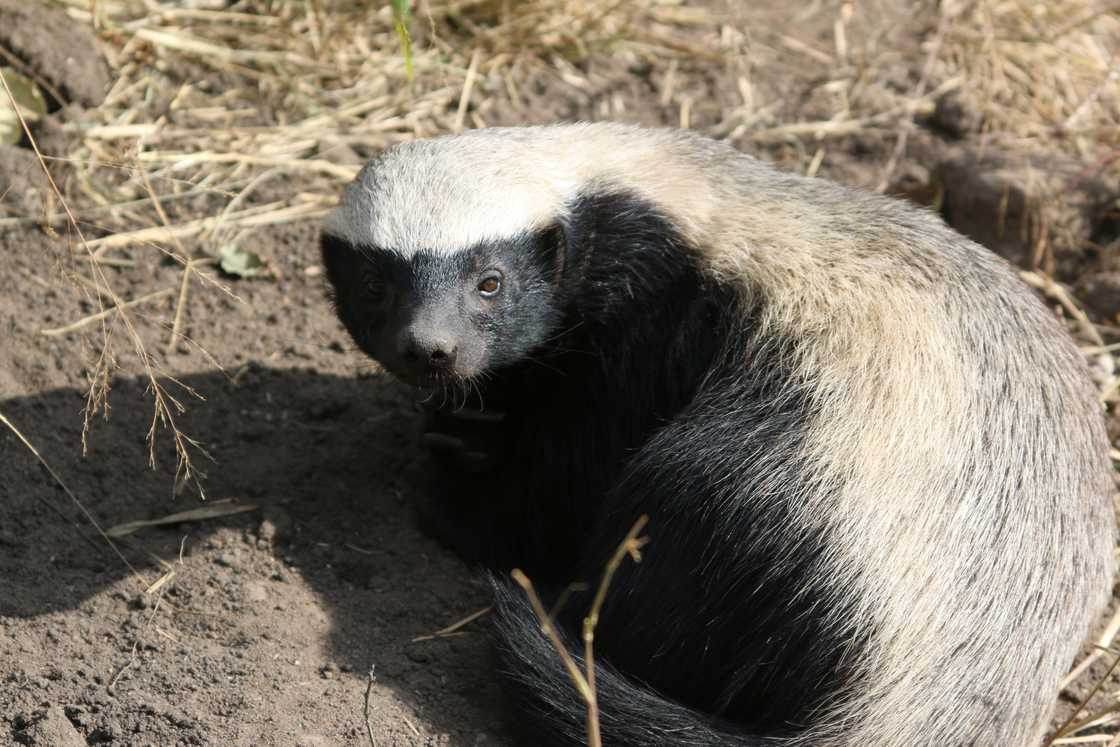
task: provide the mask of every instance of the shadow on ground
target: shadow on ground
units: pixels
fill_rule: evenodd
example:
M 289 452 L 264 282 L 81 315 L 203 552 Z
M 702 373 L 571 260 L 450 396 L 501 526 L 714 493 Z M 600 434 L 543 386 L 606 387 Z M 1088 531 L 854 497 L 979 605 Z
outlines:
M 488 597 L 470 569 L 418 532 L 410 506 L 423 467 L 413 445 L 417 420 L 409 391 L 378 375 L 346 379 L 310 371 L 249 366 L 230 379 L 217 371 L 183 377 L 183 382 L 208 400 L 179 419 L 182 430 L 205 438 L 216 463 L 204 464 L 208 500 L 235 499 L 261 507 L 243 515 L 140 531 L 121 549 L 150 581 L 161 574 L 155 556 L 171 562 L 177 573 L 157 608 L 119 558 L 113 555 L 34 457 L 5 429 L 0 429 L 0 660 L 0 703 L 13 736 L 19 738 L 39 706 L 61 706 L 76 729 L 91 743 L 183 742 L 331 744 L 366 738 L 362 709 L 367 673 L 374 666 L 369 724 L 386 743 L 505 743 L 508 724 L 489 655 L 484 622 L 468 626 L 462 635 L 410 643 L 486 605 Z M 148 470 L 145 436 L 153 410 L 142 381 L 124 379 L 113 386 L 111 418 L 94 426 L 88 455 L 80 456 L 82 391 L 63 389 L 0 402 L 0 410 L 22 430 L 105 527 L 197 507 L 194 497 L 171 495 L 174 460 L 167 434 L 160 434 L 160 469 Z

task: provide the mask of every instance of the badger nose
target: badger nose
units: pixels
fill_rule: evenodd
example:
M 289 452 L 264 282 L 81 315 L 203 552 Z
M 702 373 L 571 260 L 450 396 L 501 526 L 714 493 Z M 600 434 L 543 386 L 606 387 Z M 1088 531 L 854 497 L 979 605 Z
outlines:
M 454 346 L 444 344 L 440 344 L 433 347 L 427 351 L 427 361 L 429 366 L 441 369 L 450 368 L 454 365 L 456 358 L 456 350 Z
M 441 338 L 424 338 L 412 337 L 405 346 L 404 356 L 410 363 L 424 365 L 432 369 L 439 370 L 450 369 L 454 365 L 456 358 L 456 347 L 451 341 Z

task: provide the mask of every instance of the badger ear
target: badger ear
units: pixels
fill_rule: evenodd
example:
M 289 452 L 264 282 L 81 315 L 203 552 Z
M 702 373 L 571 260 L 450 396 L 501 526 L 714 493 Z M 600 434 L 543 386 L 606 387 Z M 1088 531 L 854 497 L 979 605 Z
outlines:
M 548 261 L 554 272 L 554 283 L 561 284 L 566 277 L 578 271 L 581 251 L 584 243 L 583 232 L 580 225 L 573 216 L 565 216 L 558 219 L 542 232 L 540 244 L 545 250 Z
M 569 244 L 563 227 L 559 222 L 553 224 L 544 230 L 539 237 L 538 242 L 545 262 L 552 270 L 552 279 L 554 284 L 561 284 L 569 264 L 568 251 Z

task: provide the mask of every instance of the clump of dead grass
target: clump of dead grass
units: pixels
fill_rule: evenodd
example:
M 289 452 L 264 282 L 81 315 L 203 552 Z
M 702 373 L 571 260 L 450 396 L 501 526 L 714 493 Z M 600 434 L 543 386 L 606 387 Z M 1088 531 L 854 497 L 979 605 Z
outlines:
M 1055 143 L 1088 161 L 1101 157 L 1101 148 L 1120 148 L 1120 4 L 1098 0 L 955 0 L 945 3 L 943 12 L 952 20 L 947 26 L 942 63 L 945 75 L 961 75 L 964 87 L 982 116 L 984 131 L 1007 138 L 1025 139 L 1050 146 Z

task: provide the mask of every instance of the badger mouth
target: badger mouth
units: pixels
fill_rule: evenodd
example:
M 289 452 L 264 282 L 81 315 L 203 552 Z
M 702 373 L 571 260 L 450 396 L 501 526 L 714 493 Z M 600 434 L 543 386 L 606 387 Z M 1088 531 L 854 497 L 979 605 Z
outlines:
M 418 403 L 428 408 L 457 412 L 468 410 L 481 409 L 484 401 L 481 387 L 475 377 L 467 376 L 459 372 L 445 371 L 437 371 L 412 376 L 410 379 L 400 379 L 405 383 L 413 387 L 420 396 Z

